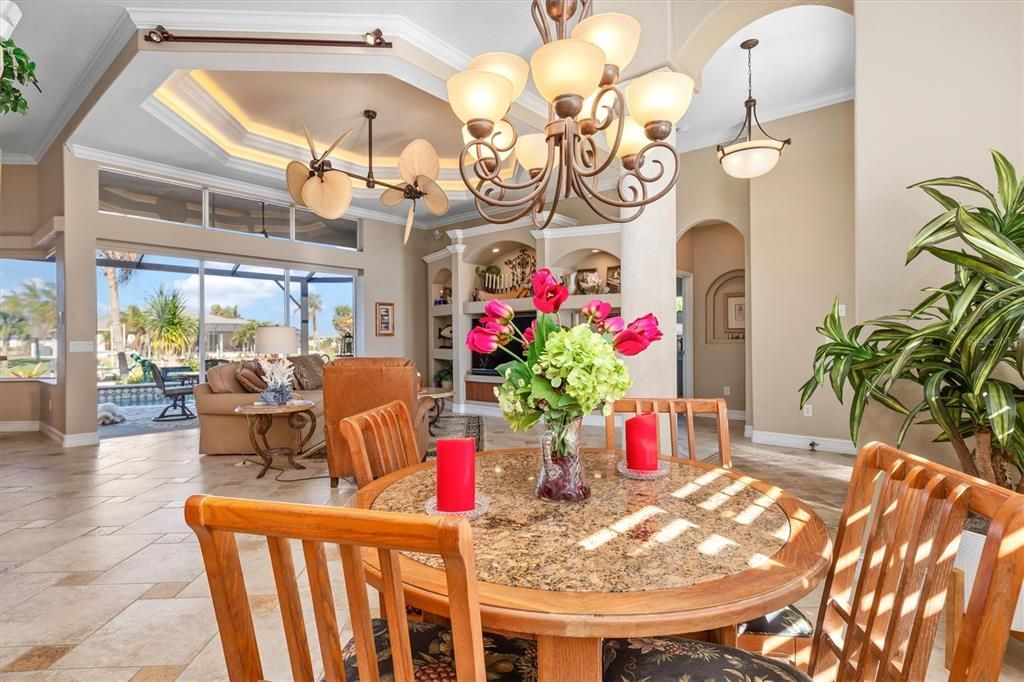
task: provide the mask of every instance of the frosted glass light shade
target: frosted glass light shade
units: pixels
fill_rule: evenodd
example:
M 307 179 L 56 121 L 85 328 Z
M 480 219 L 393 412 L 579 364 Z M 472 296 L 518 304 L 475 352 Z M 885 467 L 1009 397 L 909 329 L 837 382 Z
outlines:
M 515 147 L 518 162 L 528 171 L 542 169 L 546 166 L 548 154 L 548 144 L 544 133 L 534 133 L 519 136 Z M 557 165 L 557 154 L 555 160 Z
M 638 153 L 642 149 L 650 143 L 644 132 L 644 128 L 631 117 L 627 116 L 624 121 L 621 143 L 615 155 L 620 158 Z M 618 132 L 618 124 L 613 122 L 604 132 L 609 149 L 613 148 Z
M 754 178 L 765 174 L 772 170 L 780 159 L 784 142 L 770 139 L 758 139 L 732 144 L 718 150 L 717 155 L 724 171 L 730 176 L 742 179 Z
M 479 55 L 470 61 L 468 69 L 473 70 L 481 70 L 491 72 L 506 78 L 512 83 L 512 91 L 511 100 L 515 101 L 524 90 L 529 74 L 529 66 L 525 60 L 518 56 L 510 53 L 493 52 Z
M 587 41 L 571 39 L 563 39 L 550 42 L 537 49 L 533 54 L 530 61 L 534 81 L 541 94 L 550 104 L 563 95 L 575 95 L 582 98 L 596 89 L 601 79 L 605 62 L 604 52 L 597 46 Z
M 638 47 L 641 30 L 640 22 L 628 15 L 617 13 L 605 13 L 592 16 L 579 22 L 572 32 L 572 38 L 589 42 L 600 48 L 605 54 L 605 63 L 614 65 L 621 70 L 631 61 Z
M 506 78 L 490 71 L 476 70 L 467 70 L 456 74 L 447 80 L 447 89 L 449 102 L 456 116 L 464 123 L 474 119 L 481 119 L 494 122 L 500 120 L 508 110 L 512 100 L 512 82 Z
M 694 80 L 683 73 L 669 72 L 659 72 L 645 75 L 628 85 L 625 90 L 626 102 L 631 116 L 642 124 L 658 121 L 666 121 L 673 124 L 683 117 L 691 101 L 694 88 Z
M 497 147 L 502 147 L 507 146 L 513 135 L 511 124 L 504 120 L 495 122 L 494 133 L 486 140 Z M 470 159 L 475 161 L 478 157 L 477 150 L 486 158 L 494 158 L 489 148 L 473 145 L 468 151 L 468 155 Z M 462 137 L 464 144 L 467 144 L 475 139 L 469 131 L 467 126 L 462 126 Z M 514 148 L 511 148 L 506 151 L 498 151 L 498 157 L 501 162 L 510 156 Z
M 292 327 L 257 327 L 255 335 L 255 352 L 259 354 L 284 356 L 293 355 L 297 349 L 297 330 Z

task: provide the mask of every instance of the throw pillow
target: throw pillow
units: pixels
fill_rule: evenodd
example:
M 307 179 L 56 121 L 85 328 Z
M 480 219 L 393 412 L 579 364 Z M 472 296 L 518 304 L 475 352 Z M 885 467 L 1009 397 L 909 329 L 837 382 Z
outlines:
M 216 394 L 225 393 L 241 393 L 246 392 L 245 388 L 236 377 L 236 373 L 239 367 L 237 363 L 228 363 L 215 366 L 207 370 L 206 374 L 206 378 L 212 392 Z
M 262 371 L 258 362 L 254 361 L 240 363 L 236 371 L 236 378 L 246 391 L 252 393 L 259 393 L 266 389 L 267 385 L 262 376 Z
M 317 390 L 323 388 L 323 374 L 324 362 L 321 356 L 317 354 L 291 356 L 287 359 L 293 364 L 293 376 L 299 390 Z

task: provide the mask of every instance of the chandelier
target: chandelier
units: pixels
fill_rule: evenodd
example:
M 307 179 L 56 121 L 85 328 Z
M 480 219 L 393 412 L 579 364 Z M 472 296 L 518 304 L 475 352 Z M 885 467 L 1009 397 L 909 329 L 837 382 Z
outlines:
M 532 0 L 531 14 L 544 44 L 533 53 L 529 64 L 515 54 L 490 52 L 479 56 L 446 83 L 453 113 L 463 122 L 464 147 L 460 156 L 460 171 L 481 216 L 490 223 L 505 224 L 530 215 L 535 226 L 542 228 L 550 223 L 560 198 L 579 197 L 604 221 L 629 222 L 673 188 L 678 171 L 677 153 L 667 139 L 690 103 L 695 82 L 688 76 L 673 72 L 654 72 L 632 80 L 624 90 L 617 85 L 619 75 L 635 54 L 640 40 L 640 23 L 631 16 L 615 13 L 592 14 L 592 0 Z M 548 121 L 543 132 L 520 135 L 506 116 L 510 106 L 524 90 L 530 72 L 538 91 L 548 103 Z M 610 197 L 599 190 L 599 178 L 611 165 L 618 157 L 625 172 L 618 177 Z M 503 162 L 513 153 L 523 172 L 502 175 Z M 597 134 L 602 132 L 610 151 L 604 159 L 598 152 Z M 659 147 L 671 157 L 671 171 L 663 160 L 650 156 Z M 671 177 L 656 192 L 650 187 L 670 173 Z
M 730 176 L 743 179 L 754 178 L 765 174 L 772 170 L 780 159 L 783 147 L 791 143 L 791 139 L 779 140 L 771 136 L 764 130 L 757 117 L 756 100 L 752 95 L 752 79 L 751 56 L 753 48 L 759 44 L 759 39 L 753 38 L 742 41 L 740 47 L 747 51 L 748 71 L 748 96 L 745 102 L 745 119 L 737 136 L 730 142 L 716 146 L 717 156 L 724 171 Z M 751 138 L 754 124 L 764 137 L 756 139 Z

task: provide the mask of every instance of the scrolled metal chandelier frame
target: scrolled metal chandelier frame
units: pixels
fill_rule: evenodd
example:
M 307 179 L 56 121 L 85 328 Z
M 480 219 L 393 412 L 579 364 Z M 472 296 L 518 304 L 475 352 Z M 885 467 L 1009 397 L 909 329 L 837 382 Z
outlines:
M 460 172 L 481 216 L 490 223 L 507 224 L 529 215 L 538 229 L 550 224 L 560 199 L 578 196 L 596 214 L 608 222 L 627 223 L 639 217 L 647 206 L 665 196 L 674 186 L 679 171 L 675 147 L 667 141 L 692 96 L 693 81 L 685 74 L 666 72 L 648 74 L 632 81 L 625 91 L 618 84 L 621 64 L 611 63 L 614 45 L 604 48 L 605 60 L 594 93 L 561 93 L 552 98 L 542 85 L 539 70 L 546 66 L 564 71 L 574 67 L 571 58 L 538 63 L 538 55 L 551 43 L 566 41 L 552 49 L 569 55 L 580 41 L 568 39 L 570 20 L 577 19 L 573 39 L 588 17 L 594 27 L 599 16 L 603 25 L 591 30 L 599 44 L 607 35 L 607 24 L 617 22 L 635 30 L 632 49 L 626 49 L 628 63 L 639 40 L 639 23 L 624 15 L 592 15 L 592 0 L 532 0 L 531 13 L 544 44 L 531 60 L 535 83 L 548 101 L 548 122 L 542 134 L 534 134 L 532 160 L 528 161 L 523 137 L 506 115 L 496 121 L 463 114 L 465 145 L 460 156 Z M 611 168 L 616 158 L 620 158 L 624 170 L 614 185 L 614 196 L 605 196 L 599 188 L 599 177 Z M 527 178 L 517 172 L 502 178 L 502 161 L 514 150 Z M 610 150 L 603 159 L 595 136 L 604 130 Z M 492 52 L 490 57 L 524 62 L 516 56 Z M 627 103 L 633 115 L 644 110 L 646 121 L 626 116 Z

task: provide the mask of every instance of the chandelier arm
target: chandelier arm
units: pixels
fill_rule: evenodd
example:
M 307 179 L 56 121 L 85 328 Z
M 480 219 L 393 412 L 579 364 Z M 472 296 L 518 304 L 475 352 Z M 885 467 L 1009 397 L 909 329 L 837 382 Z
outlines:
M 636 167 L 631 171 L 621 176 L 617 184 L 617 192 L 620 199 L 609 198 L 584 184 L 576 185 L 577 189 L 582 189 L 588 194 L 604 204 L 621 208 L 635 208 L 652 203 L 663 197 L 674 188 L 678 173 L 678 160 L 671 145 L 663 141 L 657 141 L 649 144 L 636 154 Z M 665 174 L 665 163 L 659 159 L 651 159 L 651 163 L 655 164 L 659 167 L 656 173 L 646 174 L 641 171 L 645 155 L 657 148 L 663 148 L 669 152 L 673 160 L 671 178 L 660 191 L 650 197 L 647 192 L 647 186 L 651 183 L 662 179 Z M 632 178 L 638 182 L 636 187 L 626 187 L 625 181 Z M 632 194 L 632 199 L 627 199 L 624 189 L 628 189 Z
M 617 132 L 614 143 L 605 161 L 599 165 L 595 163 L 595 167 L 589 170 L 584 166 L 582 167 L 576 164 L 577 158 L 572 159 L 574 172 L 584 177 L 591 177 L 599 175 L 609 168 L 613 161 L 614 161 L 622 139 L 625 117 L 619 116 L 617 120 Z M 623 104 L 622 100 L 622 93 L 617 88 L 611 87 L 620 103 Z M 599 95 L 595 100 L 595 106 L 601 96 Z M 611 121 L 605 121 L 605 127 L 611 123 Z M 595 158 L 597 155 L 595 145 Z
M 514 208 L 522 205 L 531 203 L 537 195 L 546 191 L 550 173 L 553 164 L 554 148 L 553 139 L 549 143 L 549 150 L 548 161 L 542 173 L 525 183 L 507 184 L 494 177 L 477 177 L 478 182 L 476 188 L 471 184 L 466 174 L 466 165 L 460 165 L 460 172 L 467 187 L 475 197 L 491 206 L 506 207 Z M 533 189 L 526 195 L 513 200 L 505 200 L 501 197 L 505 196 L 508 190 L 516 190 L 533 186 Z M 485 183 L 489 183 L 493 186 L 481 191 L 481 189 Z M 499 198 L 492 197 L 491 194 L 497 188 Z
M 499 175 L 501 168 L 496 165 L 493 171 L 488 171 L 479 160 L 467 164 L 468 151 L 470 147 L 479 145 L 487 148 L 496 154 L 495 148 L 487 142 L 474 140 L 468 143 L 464 149 L 460 158 L 460 175 L 467 186 L 472 192 L 472 187 L 466 171 L 467 167 L 472 167 L 476 180 L 483 182 L 489 182 L 503 190 L 517 190 L 526 189 L 534 186 L 540 182 L 537 178 L 532 178 L 523 183 L 511 183 L 502 180 Z
M 605 213 L 599 205 L 594 202 L 594 198 L 604 203 L 604 197 L 594 189 L 586 185 L 583 181 L 577 180 L 575 187 L 577 194 L 587 205 L 591 210 L 601 218 L 610 222 L 623 223 L 633 220 L 643 212 L 645 205 L 640 205 L 638 212 L 629 217 L 625 217 L 617 216 Z
M 736 136 L 731 140 L 717 146 L 721 148 L 733 145 L 741 141 L 746 132 L 746 142 L 751 139 L 751 109 L 748 105 L 742 126 Z
M 532 223 L 539 229 L 545 229 L 551 222 L 555 214 L 560 198 L 559 193 L 556 191 L 553 196 L 551 205 L 547 212 L 547 217 L 542 221 L 537 220 L 544 209 L 544 203 L 542 199 L 533 205 L 537 207 L 531 215 Z
M 542 38 L 542 42 L 546 44 L 551 41 L 549 29 L 547 23 L 546 11 L 542 5 L 542 0 L 533 0 L 531 8 L 531 14 L 536 27 Z
M 530 213 L 533 207 L 533 202 L 528 203 L 521 211 L 513 213 L 507 216 L 492 216 L 485 210 L 485 206 L 494 206 L 479 197 L 475 197 L 475 202 L 477 210 L 486 221 L 493 224 L 505 224 L 513 222 L 520 219 Z
M 500 121 L 506 123 L 511 131 L 511 140 L 507 145 L 503 146 L 495 142 L 501 134 L 501 130 L 497 128 L 491 138 L 490 142 L 498 152 L 507 152 L 513 149 L 519 137 L 517 128 L 507 117 L 503 117 Z
M 791 143 L 791 138 L 787 138 L 786 140 L 781 140 L 772 136 L 766 132 L 758 120 L 755 105 L 752 109 L 753 115 L 753 120 L 759 130 L 765 137 L 774 141 L 782 143 L 783 145 Z
M 624 100 L 624 96 L 620 88 L 613 84 L 609 84 L 601 87 L 594 99 L 591 106 L 590 118 L 594 123 L 596 131 L 605 130 L 610 124 L 615 116 L 616 110 L 621 111 L 625 110 Z M 597 114 L 600 108 L 601 101 L 608 92 L 613 92 L 615 95 L 615 101 L 609 106 L 604 107 L 606 114 L 604 119 L 599 119 Z
M 558 191 L 564 191 L 564 196 L 567 198 L 571 196 L 572 188 L 570 180 L 575 177 L 575 168 L 574 157 L 577 146 L 575 143 L 577 135 L 569 130 L 570 126 L 567 125 L 566 132 L 562 138 L 561 149 L 561 158 L 563 162 L 560 169 Z

